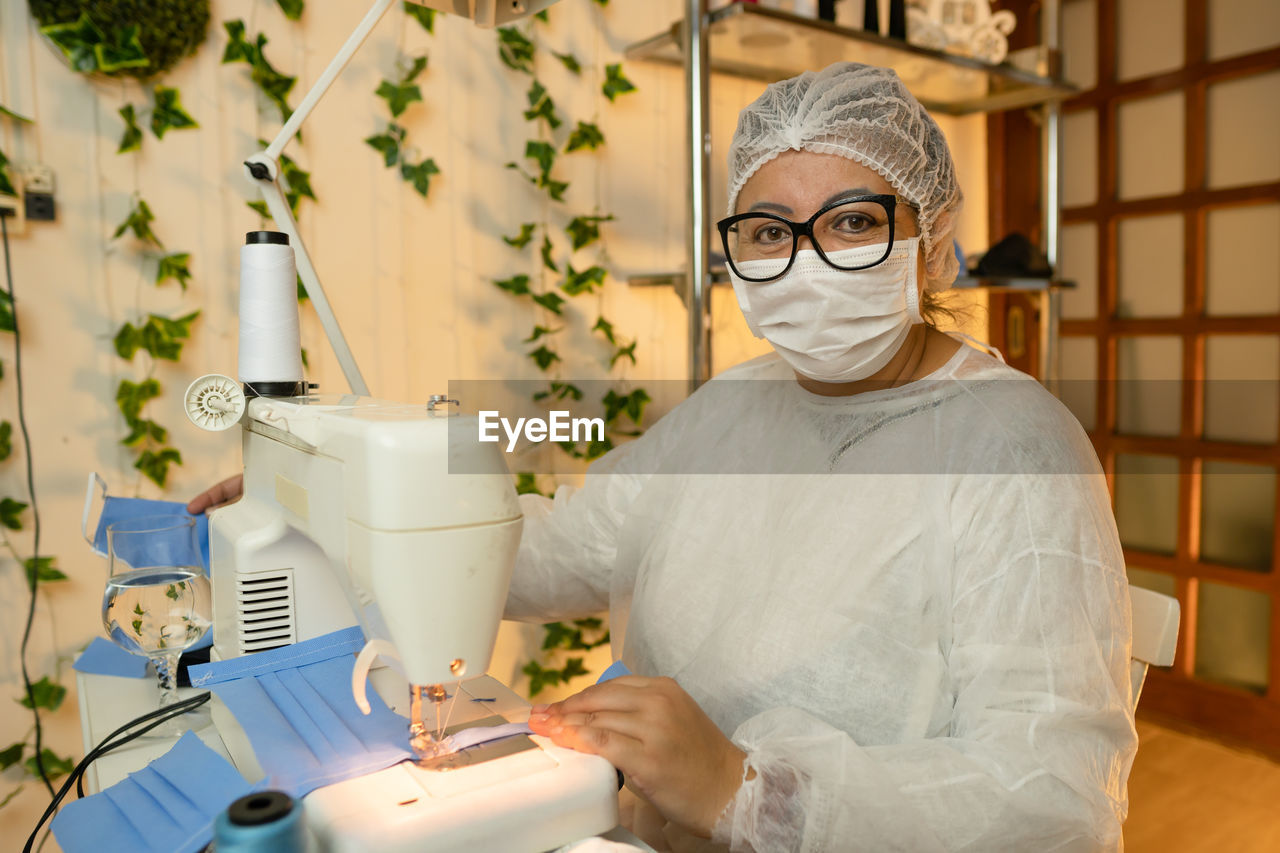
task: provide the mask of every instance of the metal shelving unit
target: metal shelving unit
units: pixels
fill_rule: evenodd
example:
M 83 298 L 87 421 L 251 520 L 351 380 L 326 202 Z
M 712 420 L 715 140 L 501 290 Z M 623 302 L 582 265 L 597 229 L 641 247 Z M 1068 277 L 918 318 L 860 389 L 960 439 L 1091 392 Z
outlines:
M 710 12 L 707 0 L 685 0 L 685 20 L 673 23 L 669 30 L 628 46 L 625 57 L 685 67 L 689 168 L 689 271 L 635 276 L 628 280 L 631 286 L 674 286 L 689 310 L 690 382 L 695 387 L 710 376 L 708 299 L 710 286 L 729 283 L 725 272 L 711 269 L 708 181 L 711 145 L 708 125 L 709 79 L 713 72 L 772 82 L 845 59 L 894 68 L 910 91 L 931 111 L 950 116 L 1045 105 L 1045 165 L 1046 252 L 1050 265 L 1056 267 L 1059 241 L 1058 210 L 1060 177 L 1058 103 L 1078 91 L 1058 76 L 1058 0 L 1045 0 L 1043 46 L 1010 54 L 1008 61 L 997 65 L 747 3 L 733 3 Z M 1042 375 L 1052 388 L 1056 375 L 1056 330 L 1060 289 L 1075 284 L 1055 279 L 1005 279 L 961 277 L 954 287 L 1039 293 L 1048 321 L 1042 324 Z

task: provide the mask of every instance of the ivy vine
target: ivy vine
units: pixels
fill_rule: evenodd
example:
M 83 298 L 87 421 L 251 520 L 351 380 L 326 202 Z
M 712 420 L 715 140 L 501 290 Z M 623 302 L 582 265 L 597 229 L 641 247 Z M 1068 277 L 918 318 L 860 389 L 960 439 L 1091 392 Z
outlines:
M 423 100 L 421 89 L 416 80 L 428 66 L 428 56 L 402 56 L 398 63 L 398 73 L 394 78 L 382 79 L 374 94 L 383 100 L 391 117 L 381 132 L 365 138 L 364 142 L 381 155 L 386 168 L 398 168 L 400 177 L 424 198 L 428 196 L 431 178 L 441 172 L 433 157 L 423 157 L 414 163 L 415 150 L 408 142 L 408 131 L 399 120 L 412 104 Z M 405 1 L 402 5 L 408 19 L 415 20 L 427 33 L 434 34 L 435 11 Z
M 564 208 L 570 184 L 556 176 L 556 166 L 562 156 L 598 151 L 607 140 L 595 120 L 568 120 L 537 73 L 538 57 L 546 52 L 573 76 L 581 78 L 585 69 L 574 54 L 541 48 L 536 23 L 497 29 L 497 50 L 500 61 L 512 72 L 529 77 L 522 114 L 532 133 L 523 143 L 522 159 L 504 164 L 553 203 L 541 221 L 517 223 L 515 232 L 501 238 L 535 265 L 535 270 L 493 280 L 495 286 L 513 298 L 527 299 L 536 312 L 533 327 L 525 339 L 526 355 L 548 379 L 548 387 L 533 394 L 534 402 L 583 401 L 582 388 L 557 376 L 562 360 L 554 342 L 569 321 L 564 308 L 574 298 L 600 293 L 609 277 L 607 256 L 602 243 L 602 225 L 616 220 L 612 213 L 568 211 Z M 541 659 L 528 662 L 522 670 L 530 679 L 530 696 L 587 673 L 583 657 L 571 655 L 609 643 L 608 629 L 599 618 L 545 624 Z M 639 435 L 649 394 L 640 387 L 625 391 L 614 386 L 601 399 L 607 431 L 605 437 L 581 443 L 559 442 L 561 450 L 575 459 L 592 460 L 609 451 L 616 437 Z M 637 341 L 625 339 L 610 320 L 598 313 L 591 329 L 605 346 L 604 370 L 611 373 L 623 360 L 635 365 Z M 618 63 L 605 66 L 599 90 L 610 102 L 636 88 Z M 541 493 L 536 474 L 521 471 L 515 476 L 518 494 Z M 536 22 L 549 23 L 546 11 L 535 16 Z M 607 0 L 594 0 L 598 6 L 607 6 Z

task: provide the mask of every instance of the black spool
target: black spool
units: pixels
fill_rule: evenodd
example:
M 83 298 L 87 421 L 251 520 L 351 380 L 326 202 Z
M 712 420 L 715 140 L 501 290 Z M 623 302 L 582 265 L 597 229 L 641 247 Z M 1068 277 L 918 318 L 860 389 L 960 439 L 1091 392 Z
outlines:
M 245 245 L 264 244 L 290 245 L 288 234 L 279 231 L 259 230 L 257 231 L 246 232 Z
M 281 791 L 264 791 L 243 796 L 232 803 L 228 808 L 228 817 L 232 824 L 239 826 L 257 826 L 269 824 L 288 816 L 293 809 L 293 799 Z

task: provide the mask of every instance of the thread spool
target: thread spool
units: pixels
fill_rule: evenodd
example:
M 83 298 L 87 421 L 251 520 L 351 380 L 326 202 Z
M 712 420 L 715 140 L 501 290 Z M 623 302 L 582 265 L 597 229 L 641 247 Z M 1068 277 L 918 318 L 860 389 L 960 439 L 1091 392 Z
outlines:
M 246 795 L 236 800 L 216 818 L 214 830 L 214 849 L 219 853 L 301 853 L 304 849 L 303 825 L 301 821 L 301 810 L 292 798 L 280 791 L 264 791 Z
M 297 297 L 295 258 L 286 233 L 271 231 L 249 231 L 240 252 L 239 339 L 239 378 L 249 396 L 293 396 L 305 393 L 303 378 Z

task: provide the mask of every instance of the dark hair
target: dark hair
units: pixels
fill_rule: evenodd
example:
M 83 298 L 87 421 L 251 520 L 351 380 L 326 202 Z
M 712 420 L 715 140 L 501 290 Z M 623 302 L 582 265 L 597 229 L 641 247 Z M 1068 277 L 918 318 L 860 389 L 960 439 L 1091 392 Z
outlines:
M 970 308 L 956 305 L 953 298 L 954 294 L 948 291 L 934 291 L 923 289 L 920 296 L 920 312 L 926 324 L 936 328 L 940 321 L 946 320 L 955 325 L 959 326 L 972 317 L 972 312 Z

